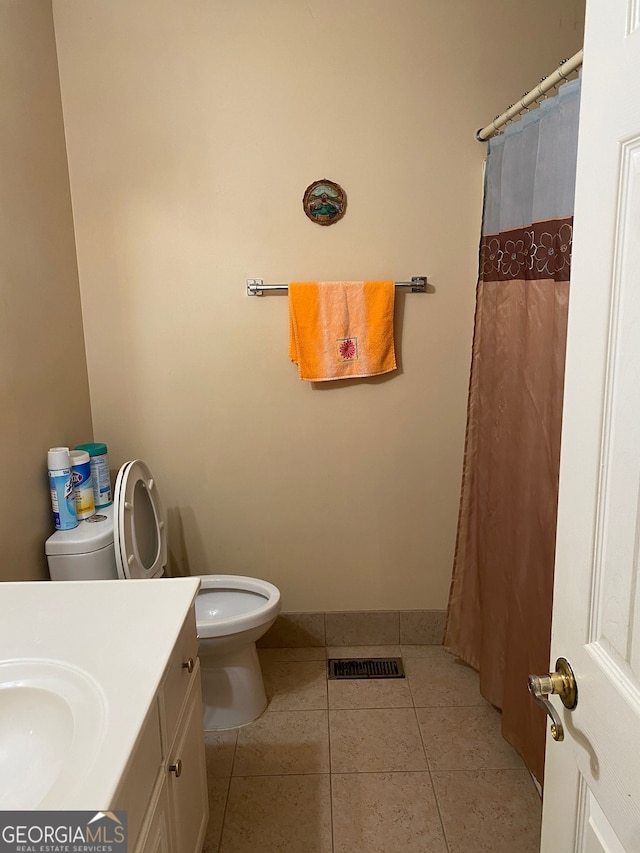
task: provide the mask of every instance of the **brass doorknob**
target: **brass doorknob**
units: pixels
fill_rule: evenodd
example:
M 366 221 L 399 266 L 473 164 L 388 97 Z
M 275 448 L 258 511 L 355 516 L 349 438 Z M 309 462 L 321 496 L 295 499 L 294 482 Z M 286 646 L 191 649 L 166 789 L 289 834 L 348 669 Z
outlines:
M 182 762 L 179 757 L 175 762 L 176 763 L 168 765 L 168 770 L 174 773 L 177 779 L 181 776 L 182 770 Z
M 548 675 L 541 676 L 529 675 L 528 682 L 528 688 L 535 701 L 542 707 L 551 719 L 550 731 L 554 740 L 561 742 L 564 738 L 564 731 L 562 723 L 558 714 L 548 698 L 552 694 L 557 694 L 566 708 L 571 710 L 576 707 L 578 698 L 576 681 L 571 667 L 567 660 L 561 657 L 556 662 L 556 671 Z

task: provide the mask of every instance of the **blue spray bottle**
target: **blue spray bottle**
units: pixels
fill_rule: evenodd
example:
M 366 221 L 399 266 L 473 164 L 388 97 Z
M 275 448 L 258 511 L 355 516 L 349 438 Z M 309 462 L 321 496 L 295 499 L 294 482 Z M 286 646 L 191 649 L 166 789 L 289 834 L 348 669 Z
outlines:
M 76 507 L 76 500 L 73 485 L 72 468 L 68 447 L 53 447 L 48 452 L 48 471 L 54 522 L 56 529 L 65 530 L 77 527 L 78 521 Z

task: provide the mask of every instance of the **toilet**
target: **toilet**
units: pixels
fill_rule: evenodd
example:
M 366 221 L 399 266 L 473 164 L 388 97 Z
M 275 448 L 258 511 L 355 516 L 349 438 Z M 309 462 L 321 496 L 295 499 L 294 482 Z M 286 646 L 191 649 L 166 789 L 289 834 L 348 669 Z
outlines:
M 196 601 L 196 616 L 203 695 L 204 730 L 221 730 L 245 725 L 260 716 L 268 705 L 255 643 L 274 622 L 280 610 L 280 592 L 274 585 L 256 578 L 232 575 L 203 575 Z M 124 463 L 117 476 L 113 504 L 103 508 L 71 530 L 57 531 L 46 540 L 45 548 L 51 581 L 158 578 L 163 576 L 167 558 L 167 541 L 165 519 L 157 487 L 147 465 L 141 459 Z

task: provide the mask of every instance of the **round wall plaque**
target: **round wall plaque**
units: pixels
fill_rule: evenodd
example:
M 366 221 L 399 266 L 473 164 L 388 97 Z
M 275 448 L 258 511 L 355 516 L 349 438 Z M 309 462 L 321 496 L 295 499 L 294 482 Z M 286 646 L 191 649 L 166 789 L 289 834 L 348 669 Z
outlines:
M 327 179 L 322 179 L 312 183 L 305 191 L 303 199 L 303 206 L 305 214 L 315 223 L 321 225 L 330 225 L 340 220 L 345 215 L 347 204 L 347 195 L 340 185 Z

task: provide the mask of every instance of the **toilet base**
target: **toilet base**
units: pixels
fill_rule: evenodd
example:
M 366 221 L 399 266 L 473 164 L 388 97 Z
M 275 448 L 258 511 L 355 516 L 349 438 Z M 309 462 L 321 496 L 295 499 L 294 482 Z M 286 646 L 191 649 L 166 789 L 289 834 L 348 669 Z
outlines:
M 208 654 L 206 649 L 200 648 L 201 673 L 203 700 L 203 718 L 205 731 L 217 731 L 246 725 L 259 717 L 267 707 L 267 699 L 255 641 L 237 650 L 220 654 Z

